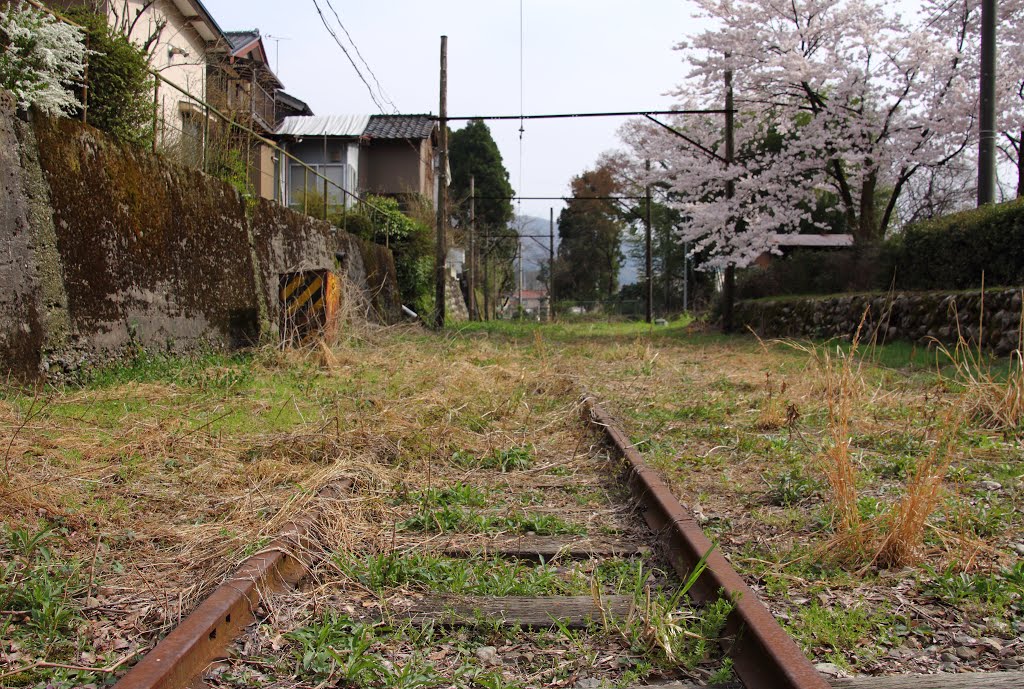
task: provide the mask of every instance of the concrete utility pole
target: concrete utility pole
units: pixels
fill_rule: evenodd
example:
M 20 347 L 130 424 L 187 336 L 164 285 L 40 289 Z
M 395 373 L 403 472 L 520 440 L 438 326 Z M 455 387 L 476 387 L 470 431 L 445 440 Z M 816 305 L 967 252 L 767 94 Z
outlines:
M 733 100 L 733 74 L 731 69 L 725 71 L 725 85 L 726 89 L 725 100 L 725 156 L 727 170 L 732 164 L 735 156 Z M 724 333 L 731 333 L 734 329 L 734 319 L 733 314 L 735 298 L 735 264 L 730 262 L 726 267 L 723 291 L 723 309 L 722 328 Z M 726 199 L 732 199 L 734 195 L 734 185 L 730 178 L 726 183 Z M 727 53 L 726 58 L 731 57 Z
M 522 238 L 520 237 L 517 241 L 517 245 L 519 260 L 519 295 L 517 312 L 520 317 L 525 316 L 525 311 L 523 307 L 524 277 L 523 254 Z
M 475 175 L 470 175 L 470 219 L 468 247 L 468 274 L 467 279 L 468 285 L 469 301 L 468 305 L 470 320 L 479 320 L 476 314 L 476 300 L 475 289 L 476 269 L 475 246 L 476 219 L 475 216 Z
M 549 321 L 554 321 L 555 316 L 554 297 L 554 258 L 555 254 L 554 239 L 554 223 L 553 208 L 549 208 L 549 245 L 548 288 Z
M 490 283 L 489 270 L 489 258 L 490 250 L 489 231 L 485 225 L 484 234 L 484 239 L 482 255 L 483 261 L 483 291 L 484 303 L 483 316 L 482 320 L 486 321 L 490 321 L 490 306 L 489 287 Z
M 977 206 L 994 203 L 995 198 L 996 175 L 995 162 L 995 140 L 996 82 L 996 46 L 997 0 L 982 0 L 981 27 L 980 111 L 979 115 L 980 137 L 979 141 L 978 188 Z
M 671 244 L 671 235 L 672 227 L 666 220 L 663 248 L 663 303 L 664 315 L 667 319 L 671 313 L 671 287 L 672 267 L 670 258 Z
M 648 184 L 645 191 L 646 209 L 645 207 L 645 240 L 646 298 L 645 320 L 649 324 L 653 323 L 653 268 L 652 245 L 651 200 L 651 186 Z M 649 173 L 650 169 L 650 160 L 645 160 L 645 168 Z
M 447 36 L 442 36 L 440 54 L 440 75 L 439 138 L 438 203 L 436 220 L 435 311 L 434 327 L 440 329 L 444 327 L 446 311 L 446 270 L 447 248 L 446 238 L 448 187 L 447 170 L 448 147 L 447 108 Z

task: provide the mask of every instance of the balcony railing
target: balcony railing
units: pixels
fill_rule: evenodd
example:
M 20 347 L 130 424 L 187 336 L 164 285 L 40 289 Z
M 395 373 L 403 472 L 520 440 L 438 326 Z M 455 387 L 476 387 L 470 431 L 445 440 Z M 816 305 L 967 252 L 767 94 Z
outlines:
M 252 114 L 268 131 L 273 131 L 275 127 L 275 99 L 273 95 L 257 83 L 251 83 L 252 91 L 251 104 Z

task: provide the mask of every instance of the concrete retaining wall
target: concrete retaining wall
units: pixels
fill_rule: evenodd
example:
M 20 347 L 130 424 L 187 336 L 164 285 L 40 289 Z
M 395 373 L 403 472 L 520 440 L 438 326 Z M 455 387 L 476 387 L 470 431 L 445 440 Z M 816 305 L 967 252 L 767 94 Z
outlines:
M 137 148 L 117 144 L 95 130 L 71 120 L 17 112 L 10 98 L 0 95 L 0 370 L 24 378 L 62 373 L 141 349 L 180 352 L 198 348 L 231 348 L 275 340 L 278 332 L 278 275 L 312 269 L 332 269 L 347 277 L 348 299 L 371 317 L 390 323 L 401 316 L 393 261 L 388 250 L 368 244 L 326 224 L 264 200 L 246 201 L 228 185 L 198 172 L 174 165 Z
M 868 341 L 877 335 L 877 341 L 907 340 L 927 346 L 937 341 L 947 345 L 956 344 L 960 336 L 973 346 L 979 344 L 1000 356 L 1008 355 L 1020 346 L 1019 332 L 1022 298 L 1021 289 L 988 290 L 983 296 L 979 290 L 954 293 L 908 293 L 846 295 L 831 297 L 768 299 L 737 302 L 735 320 L 742 326 L 748 326 L 763 337 L 852 338 L 864 317 L 861 341 Z

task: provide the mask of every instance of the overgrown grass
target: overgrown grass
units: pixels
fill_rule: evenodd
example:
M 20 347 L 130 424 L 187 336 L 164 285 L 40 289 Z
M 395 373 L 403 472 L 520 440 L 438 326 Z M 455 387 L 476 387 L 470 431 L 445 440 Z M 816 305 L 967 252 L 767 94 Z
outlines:
M 69 687 L 96 681 L 98 674 L 51 666 L 73 661 L 85 646 L 77 631 L 84 622 L 81 610 L 88 583 L 78 560 L 60 558 L 53 549 L 61 537 L 48 524 L 35 529 L 10 529 L 0 526 L 0 638 L 11 652 L 12 666 L 0 666 L 0 686 L 17 686 L 43 681 L 50 687 Z M 13 673 L 16 664 L 32 668 L 27 672 Z M 43 661 L 50 666 L 32 667 L 37 661 Z
M 533 534 L 541 536 L 578 535 L 585 533 L 586 529 L 583 525 L 571 523 L 554 514 L 523 513 L 516 511 L 509 514 L 494 514 L 468 510 L 457 504 L 446 504 L 441 506 L 422 505 L 415 514 L 397 525 L 397 529 L 401 531 L 445 533 L 472 533 L 493 534 L 505 532 L 520 534 Z
M 406 553 L 389 553 L 373 555 L 342 555 L 334 560 L 341 572 L 379 595 L 400 588 L 423 591 L 469 595 L 504 596 L 571 595 L 589 592 L 589 581 L 581 578 L 570 580 L 563 579 L 558 568 L 544 564 L 535 565 L 498 558 L 451 558 L 418 551 Z

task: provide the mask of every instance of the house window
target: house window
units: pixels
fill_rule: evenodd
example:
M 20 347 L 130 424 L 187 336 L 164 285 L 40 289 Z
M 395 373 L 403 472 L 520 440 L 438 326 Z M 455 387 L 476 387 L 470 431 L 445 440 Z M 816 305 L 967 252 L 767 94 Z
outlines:
M 305 203 L 323 204 L 324 182 L 323 177 L 328 178 L 327 191 L 327 204 L 336 209 L 346 203 L 346 195 L 338 186 L 350 192 L 354 189 L 354 172 L 348 164 L 311 164 L 308 169 L 301 165 L 291 164 L 290 169 L 289 201 L 292 208 L 301 209 Z
M 204 154 L 204 140 L 202 123 L 197 115 L 191 112 L 181 112 L 181 131 L 180 146 L 181 162 L 187 166 L 198 169 L 203 168 Z

